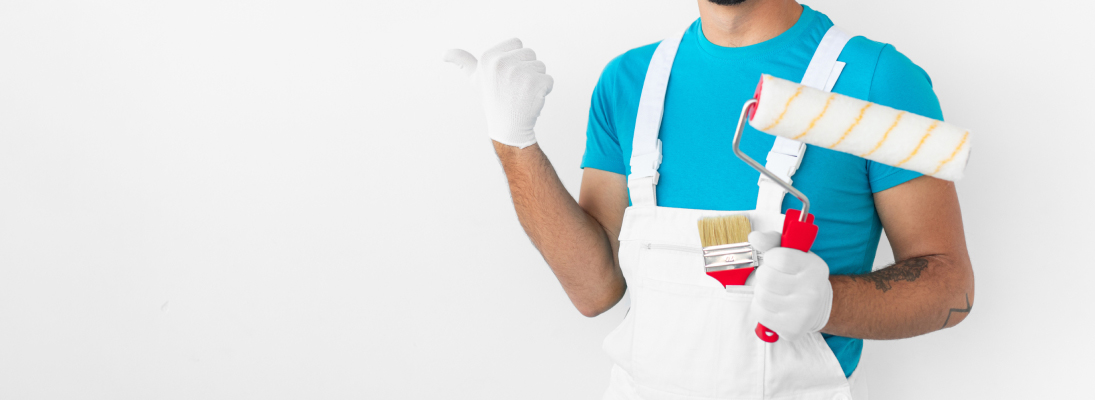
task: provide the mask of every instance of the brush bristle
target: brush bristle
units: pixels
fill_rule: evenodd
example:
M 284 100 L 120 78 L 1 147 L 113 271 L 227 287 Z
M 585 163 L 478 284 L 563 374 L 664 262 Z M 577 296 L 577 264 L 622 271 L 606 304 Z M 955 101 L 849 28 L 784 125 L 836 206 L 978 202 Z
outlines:
M 744 215 L 730 215 L 728 216 L 714 217 L 704 218 L 698 221 L 698 226 L 702 247 L 706 247 L 727 244 L 748 242 L 748 234 L 752 231 L 749 219 Z

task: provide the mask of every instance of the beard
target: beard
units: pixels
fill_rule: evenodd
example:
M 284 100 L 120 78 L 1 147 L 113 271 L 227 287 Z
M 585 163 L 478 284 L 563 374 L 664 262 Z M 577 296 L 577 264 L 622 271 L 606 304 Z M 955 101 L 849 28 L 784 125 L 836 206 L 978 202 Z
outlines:
M 712 3 L 723 6 L 731 6 L 740 4 L 748 0 L 708 0 Z

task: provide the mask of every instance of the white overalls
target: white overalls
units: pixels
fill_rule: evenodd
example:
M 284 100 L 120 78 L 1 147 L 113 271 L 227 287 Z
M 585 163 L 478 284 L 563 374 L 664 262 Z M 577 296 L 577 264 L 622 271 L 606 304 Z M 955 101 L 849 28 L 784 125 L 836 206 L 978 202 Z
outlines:
M 655 193 L 661 156 L 659 135 L 665 94 L 672 66 L 683 32 L 661 42 L 652 57 L 641 94 L 635 130 L 628 183 L 632 204 L 625 212 L 620 238 L 619 259 L 630 292 L 631 308 L 622 323 L 604 340 L 604 349 L 615 363 L 604 399 L 667 399 L 696 400 L 719 399 L 844 399 L 866 399 L 866 388 L 858 370 L 847 380 L 835 356 L 818 332 L 793 342 L 784 339 L 770 344 L 760 341 L 753 330 L 757 322 L 749 314 L 754 287 L 748 285 L 724 287 L 705 273 L 696 222 L 703 217 L 734 214 L 748 214 L 755 231 L 781 231 L 782 225 L 781 204 L 786 191 L 762 176 L 755 211 L 718 211 L 657 207 Z M 837 58 L 850 36 L 833 26 L 821 40 L 801 83 L 828 91 L 835 83 L 844 65 Z M 803 143 L 778 137 L 766 160 L 766 167 L 789 182 L 806 150 Z

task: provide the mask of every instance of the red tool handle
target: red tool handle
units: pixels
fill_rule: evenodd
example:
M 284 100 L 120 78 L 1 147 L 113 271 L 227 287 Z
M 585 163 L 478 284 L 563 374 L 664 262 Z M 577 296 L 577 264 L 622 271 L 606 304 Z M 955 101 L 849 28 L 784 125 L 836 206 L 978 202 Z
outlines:
M 781 247 L 792 248 L 805 252 L 809 251 L 816 237 L 819 228 L 813 224 L 814 215 L 808 214 L 805 221 L 800 221 L 801 210 L 788 209 L 785 218 L 781 238 Z M 779 339 L 779 335 L 775 332 L 758 323 L 755 332 L 762 341 L 769 343 L 774 343 Z
M 738 268 L 734 269 L 710 272 L 706 273 L 720 282 L 724 287 L 729 286 L 739 286 L 744 285 L 748 277 L 755 267 L 750 267 L 746 268 Z

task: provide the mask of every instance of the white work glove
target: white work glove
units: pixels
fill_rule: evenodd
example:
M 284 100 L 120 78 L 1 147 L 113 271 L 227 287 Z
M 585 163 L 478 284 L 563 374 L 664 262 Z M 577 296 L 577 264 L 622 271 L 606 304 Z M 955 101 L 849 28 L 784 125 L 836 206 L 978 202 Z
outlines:
M 443 60 L 456 64 L 470 77 L 480 93 L 486 114 L 488 135 L 494 140 L 507 145 L 523 148 L 536 143 L 533 127 L 553 86 L 553 78 L 546 74 L 546 65 L 537 59 L 532 49 L 522 48 L 522 42 L 515 38 L 502 42 L 484 52 L 479 61 L 467 51 L 456 49 L 446 51 Z
M 757 270 L 754 285 L 754 296 L 751 308 L 752 315 L 760 323 L 780 336 L 780 340 L 794 341 L 810 333 L 819 332 L 828 322 L 831 310 L 833 294 L 829 279 L 829 269 L 825 261 L 812 252 L 803 252 L 795 249 L 779 247 L 781 234 L 774 232 L 754 232 L 749 234 L 749 242 L 759 251 L 763 253 L 763 262 Z

